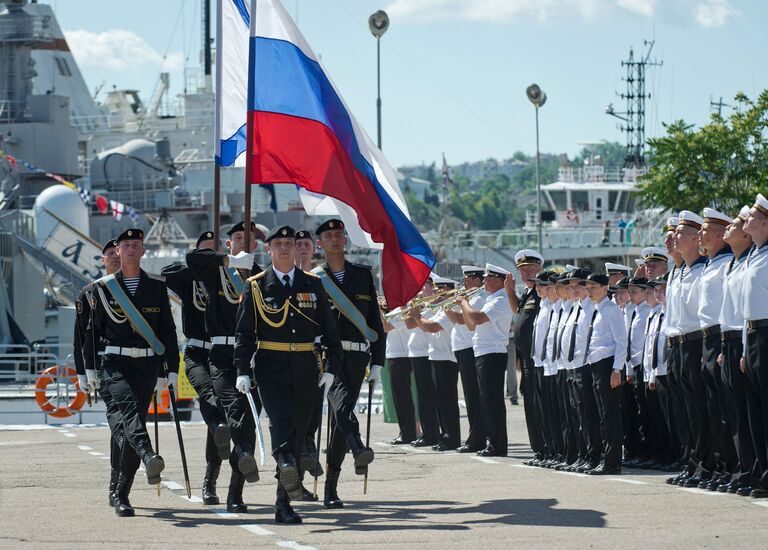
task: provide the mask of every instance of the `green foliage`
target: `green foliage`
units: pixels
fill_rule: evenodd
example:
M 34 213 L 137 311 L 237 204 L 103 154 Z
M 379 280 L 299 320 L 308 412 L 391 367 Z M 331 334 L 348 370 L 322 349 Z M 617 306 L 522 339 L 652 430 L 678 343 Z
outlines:
M 751 204 L 756 194 L 768 187 L 768 144 L 765 139 L 768 126 L 768 91 L 764 91 L 755 103 L 742 93 L 735 97 L 733 113 L 726 119 L 714 113 L 709 123 L 698 129 L 682 120 L 666 125 L 666 135 L 649 141 L 651 168 L 641 181 L 641 197 L 644 205 L 675 210 L 686 209 L 699 212 L 707 205 L 727 213 L 735 213 L 744 204 Z

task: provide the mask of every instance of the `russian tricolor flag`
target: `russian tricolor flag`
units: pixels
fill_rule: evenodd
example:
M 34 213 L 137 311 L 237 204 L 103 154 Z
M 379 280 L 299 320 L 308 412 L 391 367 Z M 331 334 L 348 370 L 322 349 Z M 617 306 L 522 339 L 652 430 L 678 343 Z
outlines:
M 250 150 L 245 151 L 247 181 L 254 184 L 295 184 L 305 191 L 305 206 L 313 196 L 320 202 L 325 202 L 324 212 L 336 210 L 345 222 L 355 245 L 364 237 L 363 246 L 380 242 L 383 246 L 382 260 L 383 286 L 390 307 L 402 306 L 419 291 L 435 263 L 433 252 L 411 221 L 394 171 L 351 113 L 311 49 L 290 17 L 278 0 L 253 0 L 251 4 L 248 93 L 247 97 Z M 222 0 L 238 4 L 239 0 Z

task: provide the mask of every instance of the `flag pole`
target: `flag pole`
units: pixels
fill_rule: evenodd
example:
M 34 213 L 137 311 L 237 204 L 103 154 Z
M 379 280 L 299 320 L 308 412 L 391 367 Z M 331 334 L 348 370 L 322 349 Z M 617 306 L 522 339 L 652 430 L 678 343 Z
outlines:
M 216 7 L 216 58 L 215 62 L 216 72 L 215 97 L 215 132 L 214 155 L 214 174 L 213 227 L 216 252 L 220 249 L 220 214 L 221 206 L 220 202 L 221 188 L 220 173 L 221 165 L 220 151 L 221 137 L 220 133 L 221 123 L 221 109 L 222 67 L 223 63 L 222 44 L 223 25 L 222 22 L 223 17 L 221 0 L 217 0 Z M 210 44 L 206 44 L 207 51 L 209 51 Z
M 253 118 L 250 111 L 253 101 L 255 91 L 254 72 L 254 57 L 256 21 L 257 9 L 257 0 L 251 0 L 250 21 L 251 25 L 250 32 L 249 46 L 248 87 L 246 115 L 246 152 L 245 167 L 244 218 L 245 224 L 249 229 L 245 231 L 245 250 L 250 251 L 252 232 L 250 231 L 251 213 L 251 189 L 252 183 L 250 180 L 252 162 L 253 142 Z
M 215 244 L 215 249 L 217 252 L 220 248 L 220 196 L 221 192 L 220 171 L 220 166 L 217 160 L 214 166 L 214 181 L 213 224 Z

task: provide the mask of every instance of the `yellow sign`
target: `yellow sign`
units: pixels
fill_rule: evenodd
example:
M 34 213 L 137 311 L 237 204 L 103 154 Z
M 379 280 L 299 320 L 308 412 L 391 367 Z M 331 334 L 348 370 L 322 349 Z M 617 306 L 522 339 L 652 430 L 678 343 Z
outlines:
M 177 398 L 190 399 L 198 397 L 198 396 L 187 376 L 184 362 L 183 353 L 180 353 L 180 359 Z

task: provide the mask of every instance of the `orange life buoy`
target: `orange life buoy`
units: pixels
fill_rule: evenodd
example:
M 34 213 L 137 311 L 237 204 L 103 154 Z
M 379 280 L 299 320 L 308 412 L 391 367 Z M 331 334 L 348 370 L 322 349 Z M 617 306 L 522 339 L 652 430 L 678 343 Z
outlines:
M 571 209 L 567 210 L 566 214 L 566 218 L 570 221 L 573 222 L 578 223 L 579 219 L 578 212 L 577 214 L 576 210 L 571 208 Z
M 43 371 L 38 378 L 35 384 L 35 398 L 36 402 L 41 409 L 50 416 L 57 418 L 67 418 L 82 408 L 86 401 L 86 394 L 80 390 L 76 376 L 76 372 L 72 367 L 62 366 L 52 366 Z M 48 385 L 57 378 L 66 378 L 77 390 L 74 398 L 67 405 L 59 407 L 54 406 L 48 398 L 46 394 L 46 390 Z

